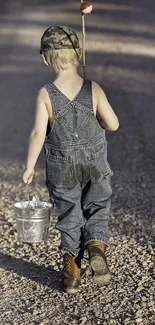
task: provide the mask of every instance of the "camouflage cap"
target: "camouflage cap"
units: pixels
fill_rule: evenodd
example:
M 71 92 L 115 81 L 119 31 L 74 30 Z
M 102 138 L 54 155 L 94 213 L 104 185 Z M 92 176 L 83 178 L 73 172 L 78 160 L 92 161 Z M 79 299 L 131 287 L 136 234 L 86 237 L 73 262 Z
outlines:
M 68 49 L 75 49 L 80 48 L 78 36 L 76 34 L 74 30 L 69 27 L 56 25 L 57 26 L 52 26 L 45 30 L 45 31 L 41 39 L 41 42 L 40 51 L 43 52 L 51 50 Z

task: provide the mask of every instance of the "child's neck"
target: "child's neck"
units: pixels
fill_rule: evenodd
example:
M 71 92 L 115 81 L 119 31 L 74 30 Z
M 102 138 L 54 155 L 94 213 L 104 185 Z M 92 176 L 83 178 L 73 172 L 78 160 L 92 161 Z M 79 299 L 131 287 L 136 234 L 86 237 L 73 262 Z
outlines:
M 71 78 L 71 79 L 75 78 L 79 78 L 79 73 L 78 75 L 77 69 L 76 67 L 73 67 L 69 68 L 65 70 L 60 70 L 57 74 L 56 78 L 57 80 L 59 79 L 63 80 L 61 79 L 65 79 L 66 80 Z

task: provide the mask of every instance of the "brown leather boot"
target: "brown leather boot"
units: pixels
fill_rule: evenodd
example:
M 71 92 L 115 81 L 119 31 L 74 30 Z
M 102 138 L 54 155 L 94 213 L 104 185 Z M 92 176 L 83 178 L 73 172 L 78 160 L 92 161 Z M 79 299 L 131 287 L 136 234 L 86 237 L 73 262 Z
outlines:
M 80 276 L 81 260 L 77 257 L 71 256 L 70 254 L 66 253 L 65 253 L 63 257 L 63 265 L 64 263 L 63 274 L 64 277 L 63 282 L 64 290 L 69 294 L 73 294 L 77 292 L 80 285 Z
M 92 271 L 93 278 L 94 282 L 98 285 L 105 285 L 109 283 L 111 278 L 111 277 L 105 254 L 106 246 L 103 242 L 97 241 L 90 241 L 87 246 L 88 250 L 89 258 Z

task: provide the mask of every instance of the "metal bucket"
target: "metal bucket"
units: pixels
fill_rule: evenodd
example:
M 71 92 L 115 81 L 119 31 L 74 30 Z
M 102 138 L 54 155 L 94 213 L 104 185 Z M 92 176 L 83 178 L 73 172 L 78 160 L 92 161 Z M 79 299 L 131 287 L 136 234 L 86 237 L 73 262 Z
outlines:
M 47 240 L 48 238 L 50 223 L 50 218 L 52 206 L 52 204 L 45 202 L 41 202 L 41 200 L 39 205 L 32 208 L 29 203 L 31 202 L 27 201 L 24 201 L 26 202 L 19 202 L 15 204 L 14 204 L 16 215 L 16 223 L 18 236 L 18 240 L 21 242 L 34 243 L 41 242 Z

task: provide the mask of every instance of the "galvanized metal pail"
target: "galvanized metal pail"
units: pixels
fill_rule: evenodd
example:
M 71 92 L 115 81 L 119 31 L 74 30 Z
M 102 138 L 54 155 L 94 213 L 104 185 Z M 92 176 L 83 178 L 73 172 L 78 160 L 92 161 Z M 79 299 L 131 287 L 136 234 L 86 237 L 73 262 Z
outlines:
M 14 204 L 16 215 L 16 222 L 18 238 L 19 242 L 35 243 L 44 241 L 48 239 L 50 224 L 50 218 L 52 206 L 52 204 L 45 202 L 41 202 L 40 200 L 40 206 L 35 206 L 37 207 L 33 208 L 29 205 L 30 201 L 27 201 L 23 202 L 19 202 L 15 204 Z

